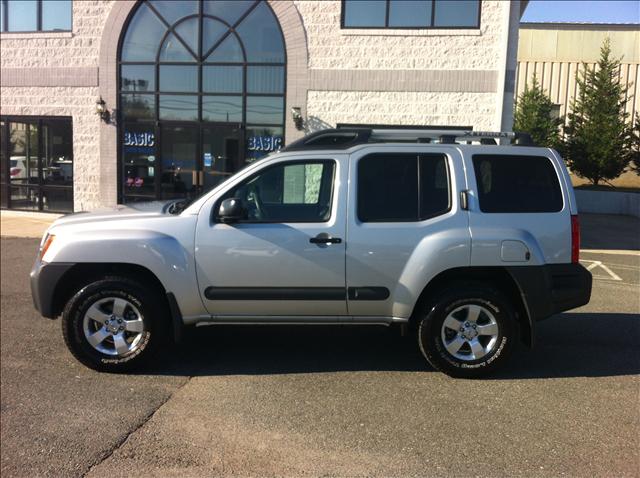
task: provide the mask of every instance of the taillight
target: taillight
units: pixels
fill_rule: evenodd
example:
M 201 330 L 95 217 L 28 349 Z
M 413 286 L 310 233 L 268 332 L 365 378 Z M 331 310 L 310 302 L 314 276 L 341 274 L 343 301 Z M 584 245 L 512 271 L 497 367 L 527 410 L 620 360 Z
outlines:
M 21 169 L 16 167 L 17 168 L 11 168 L 10 171 L 10 176 L 13 177 L 19 175 L 21 171 Z
M 571 215 L 571 257 L 572 263 L 579 263 L 580 245 L 580 234 L 579 219 L 578 215 Z

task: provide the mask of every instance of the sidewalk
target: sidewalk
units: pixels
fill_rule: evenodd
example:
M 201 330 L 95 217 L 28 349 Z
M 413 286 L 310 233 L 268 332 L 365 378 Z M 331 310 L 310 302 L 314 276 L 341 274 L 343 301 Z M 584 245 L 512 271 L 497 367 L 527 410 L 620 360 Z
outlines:
M 581 242 L 582 249 L 592 250 L 623 250 L 640 251 L 640 219 L 630 216 L 595 214 L 580 214 Z M 41 238 L 45 231 L 53 221 L 62 215 L 55 214 L 1 210 L 0 215 L 0 236 Z
M 41 238 L 46 230 L 57 218 L 62 216 L 58 214 L 2 210 L 0 213 L 0 236 L 22 237 L 33 238 Z

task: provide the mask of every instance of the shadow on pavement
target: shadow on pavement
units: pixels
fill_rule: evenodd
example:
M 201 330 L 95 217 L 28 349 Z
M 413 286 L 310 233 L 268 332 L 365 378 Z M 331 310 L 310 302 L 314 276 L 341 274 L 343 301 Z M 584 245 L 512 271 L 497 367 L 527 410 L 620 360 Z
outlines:
M 640 250 L 640 219 L 632 216 L 596 214 L 580 214 L 581 244 L 581 248 L 586 249 L 619 250 Z
M 146 374 L 199 376 L 245 374 L 278 374 L 356 371 L 401 371 L 406 372 L 433 371 L 423 359 L 412 334 L 401 338 L 396 328 L 350 326 L 319 326 L 306 327 L 284 326 L 215 326 L 193 329 L 186 334 L 185 342 L 169 357 L 139 372 Z M 521 345 L 514 352 L 508 365 L 492 378 L 501 380 L 569 377 L 592 377 L 640 374 L 640 358 L 636 348 L 640 334 L 640 314 L 567 313 L 538 324 L 538 342 L 532 351 Z

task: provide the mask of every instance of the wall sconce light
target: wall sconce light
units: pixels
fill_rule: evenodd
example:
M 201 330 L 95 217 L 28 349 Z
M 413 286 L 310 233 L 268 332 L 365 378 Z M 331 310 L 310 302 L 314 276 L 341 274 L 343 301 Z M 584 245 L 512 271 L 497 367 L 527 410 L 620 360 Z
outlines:
M 305 121 L 302 115 L 300 107 L 292 107 L 291 110 L 292 119 L 297 130 L 304 130 L 305 128 Z
M 95 107 L 96 114 L 106 123 L 109 123 L 110 119 L 110 112 L 107 110 L 106 105 L 104 100 L 100 97 L 96 102 Z

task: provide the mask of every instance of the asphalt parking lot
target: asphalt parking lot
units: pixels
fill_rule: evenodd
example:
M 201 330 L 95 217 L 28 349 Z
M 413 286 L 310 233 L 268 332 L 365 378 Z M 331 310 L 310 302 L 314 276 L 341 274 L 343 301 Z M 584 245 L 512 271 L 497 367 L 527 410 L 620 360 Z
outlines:
M 454 380 L 427 368 L 414 341 L 384 328 L 312 327 L 245 328 L 201 327 L 188 336 L 185 345 L 142 375 L 101 375 L 79 365 L 65 349 L 58 322 L 40 318 L 32 306 L 27 277 L 38 241 L 33 239 L 2 238 L 1 243 L 1 476 L 210 476 L 214 475 L 293 476 L 637 476 L 640 472 L 640 297 L 640 255 L 607 251 L 581 254 L 595 278 L 591 304 L 539 324 L 537 348 L 516 350 L 509 367 L 491 380 L 475 381 Z

